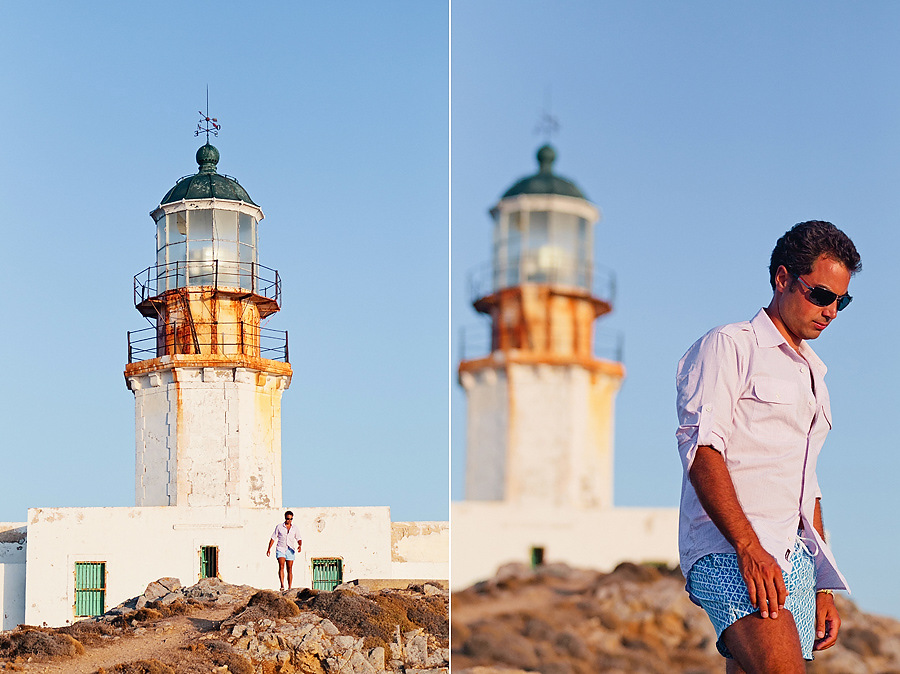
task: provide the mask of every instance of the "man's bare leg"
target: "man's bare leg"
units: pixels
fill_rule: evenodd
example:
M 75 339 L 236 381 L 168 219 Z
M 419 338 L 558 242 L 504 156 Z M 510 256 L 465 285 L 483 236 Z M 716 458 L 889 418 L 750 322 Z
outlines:
M 291 590 L 292 584 L 292 572 L 293 560 L 286 560 L 287 576 L 287 589 Z
M 778 618 L 761 618 L 758 612 L 744 617 L 729 626 L 722 634 L 723 641 L 736 660 L 737 669 L 725 669 L 730 674 L 736 674 L 742 672 L 746 674 L 803 674 L 807 671 L 796 626 L 790 611 L 783 609 L 778 612 Z
M 285 561 L 286 561 L 284 557 L 280 557 L 277 559 L 278 563 L 278 574 L 280 585 L 280 589 L 284 591 L 284 581 Z
M 746 672 L 738 665 L 736 661 L 732 659 L 728 659 L 726 662 L 726 674 L 746 674 Z

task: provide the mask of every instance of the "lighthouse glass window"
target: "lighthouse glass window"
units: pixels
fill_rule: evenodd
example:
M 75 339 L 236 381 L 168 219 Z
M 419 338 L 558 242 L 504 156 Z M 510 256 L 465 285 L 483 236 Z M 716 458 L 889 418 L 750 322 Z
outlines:
M 592 262 L 590 232 L 585 219 L 574 214 L 555 211 L 524 211 L 509 213 L 498 232 L 500 239 L 495 244 L 495 287 L 514 285 L 518 283 L 545 283 L 590 288 Z
M 188 285 L 195 286 L 208 286 L 215 285 L 216 268 L 213 244 L 213 211 L 204 209 L 189 212 L 187 245 L 188 261 Z
M 182 210 L 159 219 L 157 234 L 157 279 L 160 290 L 195 285 L 213 285 L 221 287 L 237 287 L 250 290 L 254 288 L 255 264 L 257 260 L 256 247 L 256 219 L 249 215 L 235 211 L 219 209 L 199 209 L 187 212 Z
M 241 287 L 241 271 L 239 263 L 238 244 L 238 213 L 234 211 L 217 210 L 213 211 L 213 229 L 214 233 L 213 248 L 214 259 L 218 261 L 217 277 L 216 281 L 218 286 Z

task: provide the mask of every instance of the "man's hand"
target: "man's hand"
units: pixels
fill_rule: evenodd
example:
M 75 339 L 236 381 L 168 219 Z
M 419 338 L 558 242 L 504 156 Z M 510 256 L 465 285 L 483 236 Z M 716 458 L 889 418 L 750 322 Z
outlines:
M 268 549 L 266 553 L 266 554 L 268 558 L 271 554 L 271 549 Z
M 761 618 L 777 618 L 778 610 L 783 608 L 788 595 L 780 566 L 772 555 L 767 552 L 759 543 L 756 542 L 744 549 L 737 550 L 738 563 L 741 574 L 747 586 L 750 601 L 753 606 L 759 608 Z
M 841 620 L 834 602 L 833 594 L 820 592 L 816 596 L 816 638 L 813 649 L 817 651 L 827 649 L 835 644 L 841 624 Z

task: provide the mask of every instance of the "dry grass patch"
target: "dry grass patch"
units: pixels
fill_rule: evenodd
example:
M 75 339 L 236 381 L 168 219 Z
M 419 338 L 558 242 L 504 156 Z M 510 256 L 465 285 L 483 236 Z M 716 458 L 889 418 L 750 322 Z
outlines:
M 133 621 L 138 623 L 153 622 L 165 618 L 181 615 L 189 615 L 204 606 L 202 602 L 190 598 L 186 601 L 178 600 L 168 604 L 162 604 L 158 602 L 148 602 L 144 608 L 126 613 L 117 617 L 112 621 L 112 625 L 122 628 L 130 628 Z
M 176 670 L 169 666 L 155 659 L 148 660 L 139 660 L 134 662 L 118 664 L 107 670 L 101 667 L 96 674 L 177 674 Z
M 267 590 L 260 590 L 253 595 L 246 606 L 235 609 L 231 616 L 221 624 L 221 629 L 230 629 L 234 624 L 269 619 L 274 620 L 297 616 L 300 614 L 300 610 L 295 602 L 275 592 Z
M 221 641 L 208 641 L 187 646 L 184 650 L 192 654 L 191 661 L 193 667 L 185 672 L 211 672 L 213 667 L 227 666 L 229 674 L 254 674 L 254 667 L 248 659 L 241 655 L 228 643 Z M 183 673 L 179 669 L 179 674 Z
M 21 626 L 15 630 L 0 636 L 0 658 L 13 659 L 19 656 L 36 656 L 40 657 L 57 656 L 73 657 L 84 653 L 84 647 L 73 637 L 55 630 L 28 626 Z
M 286 598 L 275 592 L 267 590 L 260 590 L 251 597 L 247 605 L 248 608 L 255 608 L 264 613 L 266 618 L 275 619 L 297 616 L 300 614 L 300 610 L 294 602 Z
M 82 620 L 68 626 L 58 628 L 54 631 L 64 634 L 67 634 L 85 646 L 92 646 L 102 642 L 104 637 L 113 635 L 117 633 L 117 629 L 107 623 L 93 620 Z
M 414 597 L 394 592 L 387 592 L 362 596 L 350 591 L 336 590 L 332 592 L 320 592 L 301 601 L 303 606 L 332 621 L 341 631 L 365 638 L 365 647 L 370 648 L 381 646 L 387 650 L 394 640 L 398 625 L 401 633 L 421 628 L 434 636 L 445 645 L 449 636 L 448 614 L 446 604 L 440 597 Z

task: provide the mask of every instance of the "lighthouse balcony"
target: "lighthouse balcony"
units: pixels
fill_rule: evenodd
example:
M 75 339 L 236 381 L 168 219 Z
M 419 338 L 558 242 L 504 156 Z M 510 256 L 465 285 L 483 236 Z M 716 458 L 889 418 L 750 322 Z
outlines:
M 615 292 L 615 275 L 613 270 L 586 262 L 577 262 L 546 254 L 546 250 L 527 252 L 520 257 L 500 263 L 490 262 L 476 267 L 469 275 L 469 289 L 471 301 L 478 307 L 481 301 L 505 289 L 530 284 L 548 285 L 570 294 L 596 298 L 609 305 L 613 303 Z
M 259 306 L 261 318 L 276 312 L 280 308 L 281 283 L 278 271 L 253 262 L 240 262 L 214 259 L 210 260 L 182 260 L 148 267 L 134 277 L 134 300 L 136 308 L 146 317 L 158 317 L 159 306 L 166 301 L 162 298 L 167 292 L 187 288 L 203 287 L 238 297 L 249 297 Z
M 183 321 L 159 322 L 156 326 L 128 332 L 128 364 L 166 356 L 195 355 L 199 356 L 259 358 L 289 363 L 288 332 L 275 330 L 244 322 L 195 324 Z

